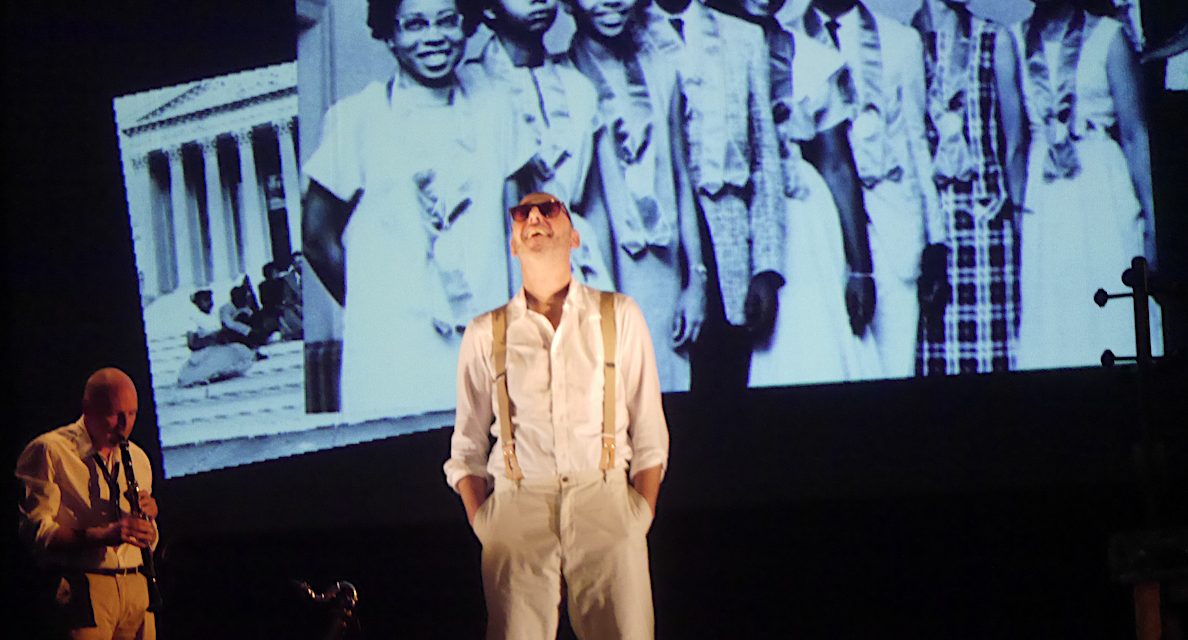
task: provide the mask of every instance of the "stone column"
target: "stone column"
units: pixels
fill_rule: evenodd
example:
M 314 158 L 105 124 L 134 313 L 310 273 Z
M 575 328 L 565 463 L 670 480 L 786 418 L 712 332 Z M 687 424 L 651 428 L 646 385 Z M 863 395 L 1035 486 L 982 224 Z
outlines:
M 271 242 L 268 234 L 263 203 L 264 199 L 256 168 L 251 128 L 234 133 L 238 148 L 241 183 L 239 191 L 241 234 L 243 245 L 243 262 L 245 273 L 249 275 L 254 283 L 260 282 L 262 266 L 271 260 Z
M 169 165 L 170 193 L 174 247 L 178 272 L 178 288 L 185 290 L 199 284 L 200 264 L 200 249 L 195 230 L 196 225 L 192 225 L 183 167 L 182 149 L 180 145 L 166 150 Z
M 153 299 L 162 292 L 161 283 L 168 282 L 168 276 L 160 273 L 161 261 L 157 253 L 162 249 L 157 246 L 157 222 L 154 217 L 152 176 L 149 170 L 147 154 L 124 159 L 124 164 L 126 193 L 135 259 L 138 272 L 141 298 L 145 301 Z
M 302 247 L 302 228 L 301 224 L 302 214 L 300 187 L 300 178 L 294 143 L 293 130 L 296 123 L 295 119 L 290 119 L 280 123 L 273 123 L 277 136 L 280 152 L 281 170 L 286 207 L 290 244 L 293 251 L 299 251 Z
M 207 220 L 209 227 L 211 247 L 212 283 L 224 283 L 230 280 L 234 272 L 234 266 L 231 261 L 231 252 L 230 248 L 234 246 L 233 239 L 228 232 L 228 213 L 223 199 L 220 173 L 217 154 L 217 137 L 212 137 L 202 141 L 201 145 L 203 157 Z

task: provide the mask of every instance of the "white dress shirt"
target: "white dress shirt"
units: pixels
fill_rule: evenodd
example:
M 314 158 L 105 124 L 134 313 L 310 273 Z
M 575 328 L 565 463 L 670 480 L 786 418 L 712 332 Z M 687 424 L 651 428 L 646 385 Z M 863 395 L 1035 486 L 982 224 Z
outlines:
M 522 288 L 507 306 L 507 376 L 517 460 L 526 479 L 544 479 L 598 468 L 601 453 L 604 369 L 599 291 L 571 281 L 556 330 L 545 316 L 528 309 Z M 663 474 L 667 461 L 669 441 L 654 353 L 646 323 L 638 305 L 626 295 L 615 294 L 616 334 L 616 469 L 629 468 L 632 478 L 637 471 L 660 465 Z M 464 333 L 459 360 L 457 414 L 451 444 L 451 457 L 443 467 L 451 488 L 467 475 L 507 479 L 502 455 L 491 455 L 491 438 L 495 438 L 495 452 L 501 451 L 493 353 L 492 313 L 475 318 Z
M 43 434 L 32 441 L 18 459 L 15 475 L 24 485 L 25 494 L 20 509 L 20 530 L 27 543 L 51 564 L 83 569 L 139 567 L 142 563 L 141 548 L 126 543 L 118 546 L 89 546 L 82 549 L 53 553 L 47 551 L 47 545 L 60 527 L 80 529 L 106 525 L 116 519 L 107 482 L 98 468 L 94 448 L 81 418 L 76 422 Z M 152 493 L 152 472 L 147 455 L 133 442 L 129 446 L 138 488 Z M 110 473 L 118 473 L 121 513 L 128 513 L 129 505 L 126 498 L 127 482 L 117 449 L 106 463 Z

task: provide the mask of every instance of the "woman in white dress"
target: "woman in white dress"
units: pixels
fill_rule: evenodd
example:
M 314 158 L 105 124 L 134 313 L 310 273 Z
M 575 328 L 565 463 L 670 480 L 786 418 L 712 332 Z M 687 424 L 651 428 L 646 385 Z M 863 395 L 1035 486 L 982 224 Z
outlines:
M 455 73 L 469 29 L 454 0 L 372 0 L 368 20 L 374 36 L 388 44 L 399 66 L 388 82 L 373 82 L 359 93 L 339 101 L 326 113 L 320 145 L 303 168 L 311 183 L 306 195 L 303 225 L 306 259 L 334 297 L 344 306 L 341 388 L 342 409 L 352 421 L 451 410 L 455 404 L 456 363 L 462 331 L 472 317 L 506 302 L 509 292 L 507 271 L 508 249 L 502 204 L 503 182 L 512 171 L 515 144 L 506 139 L 512 119 L 504 101 L 486 97 L 477 80 L 461 83 Z
M 783 4 L 745 0 L 740 16 L 763 26 L 771 56 L 773 116 L 780 139 L 787 221 L 786 282 L 779 292 L 778 313 L 770 341 L 754 346 L 748 384 L 752 387 L 838 382 L 882 377 L 878 353 L 868 326 L 876 303 L 865 215 L 860 187 L 846 133 L 853 114 L 853 88 L 841 54 L 797 32 L 773 17 Z
M 1031 130 L 1027 185 L 1021 235 L 1021 303 L 1019 365 L 1023 370 L 1096 365 L 1105 348 L 1128 354 L 1134 347 L 1134 325 L 1131 305 L 1115 302 L 1100 308 L 1092 301 L 1096 289 L 1121 290 L 1120 276 L 1136 255 L 1155 259 L 1152 187 L 1140 71 L 1136 56 L 1120 22 L 1086 10 L 1082 3 L 1059 0 L 1037 1 L 1034 15 L 1017 27 L 1026 108 Z M 1158 343 L 1159 324 L 1152 326 Z
M 652 336 L 663 392 L 689 391 L 690 368 L 686 346 L 696 340 L 705 314 L 707 273 L 704 267 L 695 205 L 684 161 L 684 129 L 681 125 L 676 70 L 660 53 L 649 37 L 643 0 L 568 0 L 577 28 L 568 55 L 573 65 L 591 81 L 598 93 L 599 127 L 596 137 L 595 168 L 586 216 L 607 221 L 606 248 L 619 290 L 638 301 Z

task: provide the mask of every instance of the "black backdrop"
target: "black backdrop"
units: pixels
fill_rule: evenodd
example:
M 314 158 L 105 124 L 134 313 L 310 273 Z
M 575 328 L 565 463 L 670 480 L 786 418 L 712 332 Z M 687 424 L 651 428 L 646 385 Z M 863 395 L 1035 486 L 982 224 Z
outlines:
M 1118 637 L 1131 629 L 1127 589 L 1110 581 L 1106 557 L 1108 534 L 1145 525 L 1131 455 L 1141 430 L 1135 425 L 1134 377 L 1125 372 L 1088 369 L 759 391 L 730 406 L 719 398 L 666 398 L 673 441 L 671 469 L 651 536 L 659 634 L 667 638 L 752 636 L 785 627 L 812 637 L 1002 637 L 1035 636 Z M 31 436 L 77 418 L 81 384 L 94 368 L 113 364 L 128 371 L 144 394 L 135 439 L 159 462 L 142 324 L 111 102 L 120 95 L 296 58 L 292 1 L 119 1 L 30 3 L 7 7 L 4 42 L 5 172 L 4 211 L 5 463 L 8 469 Z M 437 431 L 162 482 L 157 464 L 156 493 L 162 504 L 163 580 L 171 606 L 161 618 L 162 637 L 318 637 L 322 613 L 299 602 L 285 580 L 300 577 L 320 587 L 345 578 L 361 587 L 360 616 L 370 637 L 479 637 L 483 619 L 477 547 L 439 468 L 448 452 L 448 432 Z M 1187 145 L 1185 96 L 1157 91 L 1161 73 L 1150 70 L 1152 145 L 1161 251 L 1165 271 L 1184 278 Z M 1185 14 L 1178 2 L 1144 3 L 1150 38 L 1155 39 Z M 1183 369 L 1160 397 L 1169 423 L 1185 415 Z M 1164 305 L 1168 349 L 1184 344 L 1183 302 Z M 20 588 L 29 564 L 21 553 L 6 553 L 6 572 Z M 19 607 L 5 620 L 24 621 L 28 596 L 19 588 L 5 605 Z M 14 508 L 3 517 L 15 531 Z

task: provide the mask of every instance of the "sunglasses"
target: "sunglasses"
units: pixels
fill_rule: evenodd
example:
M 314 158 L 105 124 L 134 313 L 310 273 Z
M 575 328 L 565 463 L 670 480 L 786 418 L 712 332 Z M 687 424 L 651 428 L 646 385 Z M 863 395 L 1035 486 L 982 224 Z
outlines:
M 532 209 L 537 209 L 543 218 L 550 219 L 566 213 L 564 205 L 558 201 L 545 201 L 545 202 L 522 204 L 510 208 L 509 212 L 513 220 L 520 222 L 527 220 Z

